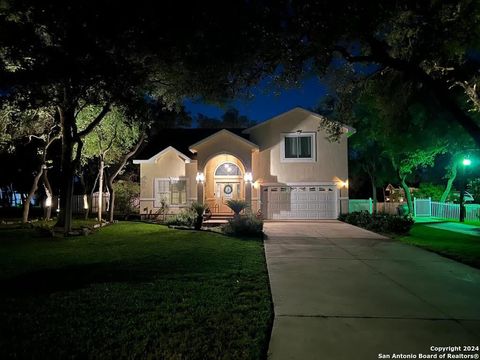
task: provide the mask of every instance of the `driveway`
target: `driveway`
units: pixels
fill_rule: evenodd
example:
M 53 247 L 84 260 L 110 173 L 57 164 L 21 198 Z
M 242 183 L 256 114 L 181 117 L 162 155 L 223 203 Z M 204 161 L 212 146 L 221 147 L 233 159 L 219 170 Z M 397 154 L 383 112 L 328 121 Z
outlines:
M 436 354 L 429 351 L 431 346 L 480 345 L 480 271 L 424 250 L 388 239 L 368 231 L 337 221 L 318 222 L 267 222 L 264 227 L 268 238 L 265 242 L 265 249 L 275 311 L 275 317 L 269 349 L 269 359 L 318 359 L 334 360 L 339 359 L 358 360 L 383 358 L 378 354 L 417 354 Z

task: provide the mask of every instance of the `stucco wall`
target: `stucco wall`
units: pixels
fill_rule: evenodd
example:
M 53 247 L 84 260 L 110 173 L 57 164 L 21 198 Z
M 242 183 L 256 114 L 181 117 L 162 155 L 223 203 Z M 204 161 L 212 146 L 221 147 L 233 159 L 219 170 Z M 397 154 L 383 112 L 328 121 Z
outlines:
M 251 130 L 250 139 L 260 147 L 260 151 L 253 156 L 253 170 L 254 180 L 263 183 L 321 182 L 344 181 L 348 179 L 348 165 L 347 142 L 346 136 L 342 135 L 340 142 L 329 142 L 326 138 L 326 133 L 322 130 L 318 131 L 319 123 L 318 118 L 308 114 L 303 115 L 298 112 L 292 112 L 277 120 Z M 299 131 L 316 133 L 316 162 L 281 162 L 281 147 L 282 133 L 291 133 Z
M 193 170 L 196 175 L 196 164 L 188 164 L 173 151 L 169 151 L 157 159 L 155 163 L 144 163 L 140 164 L 140 177 L 141 181 L 140 202 L 140 214 L 156 213 L 159 209 L 154 207 L 154 179 L 157 178 L 182 177 L 190 175 Z M 187 181 L 187 200 L 190 196 L 188 190 L 192 188 L 191 180 Z M 172 207 L 171 211 L 175 212 L 178 210 Z M 186 166 L 189 166 L 189 172 L 186 172 Z M 195 175 L 193 175 L 193 182 L 195 186 Z M 195 166 L 195 170 L 191 169 Z
M 251 158 L 252 148 L 246 143 L 231 134 L 225 133 L 221 133 L 195 148 L 198 152 L 197 159 L 198 165 L 199 171 L 204 171 L 205 167 L 210 159 L 220 154 L 230 154 L 240 159 L 245 168 L 245 171 L 251 171 Z

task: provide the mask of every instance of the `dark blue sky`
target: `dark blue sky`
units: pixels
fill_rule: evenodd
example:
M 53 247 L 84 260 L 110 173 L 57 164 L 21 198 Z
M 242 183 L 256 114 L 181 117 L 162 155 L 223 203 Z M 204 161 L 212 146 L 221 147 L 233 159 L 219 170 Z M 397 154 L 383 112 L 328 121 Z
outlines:
M 246 115 L 249 119 L 261 122 L 286 111 L 298 106 L 306 108 L 311 108 L 317 105 L 322 97 L 326 95 L 327 91 L 327 87 L 316 77 L 312 77 L 302 81 L 300 88 L 280 89 L 271 90 L 271 79 L 266 79 L 259 83 L 260 84 L 251 90 L 254 96 L 252 100 L 237 99 L 227 104 L 222 108 L 217 106 L 189 100 L 184 102 L 186 108 L 194 118 L 199 113 L 212 117 L 219 118 L 228 107 L 234 107 L 238 109 L 241 115 Z M 275 93 L 279 90 L 279 94 Z

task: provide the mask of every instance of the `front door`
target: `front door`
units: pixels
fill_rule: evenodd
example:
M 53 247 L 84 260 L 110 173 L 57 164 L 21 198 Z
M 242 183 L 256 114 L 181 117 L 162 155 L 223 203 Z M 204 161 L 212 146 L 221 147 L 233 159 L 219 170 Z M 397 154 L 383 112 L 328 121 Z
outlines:
M 233 213 L 232 210 L 225 204 L 229 200 L 234 200 L 241 199 L 241 187 L 239 181 L 217 181 L 215 185 L 215 195 L 216 203 L 218 207 L 220 213 Z

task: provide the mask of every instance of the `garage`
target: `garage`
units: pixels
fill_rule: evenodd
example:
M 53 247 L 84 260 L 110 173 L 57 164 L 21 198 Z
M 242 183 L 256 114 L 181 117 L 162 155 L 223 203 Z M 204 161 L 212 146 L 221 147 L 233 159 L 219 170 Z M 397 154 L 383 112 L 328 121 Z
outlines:
M 307 220 L 330 219 L 336 219 L 338 215 L 338 191 L 335 185 L 286 185 L 284 186 L 262 186 L 261 191 L 261 203 L 262 213 L 266 219 L 279 220 Z

